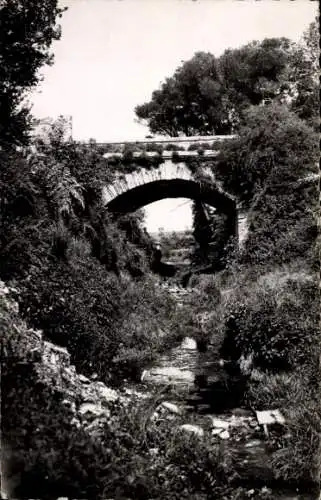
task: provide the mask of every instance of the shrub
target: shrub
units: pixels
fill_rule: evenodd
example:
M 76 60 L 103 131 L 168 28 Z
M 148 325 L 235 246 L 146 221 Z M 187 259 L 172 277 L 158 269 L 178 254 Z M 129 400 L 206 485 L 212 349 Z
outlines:
M 225 189 L 239 197 L 240 200 L 251 201 L 254 195 L 269 182 L 287 184 L 318 170 L 316 165 L 318 150 L 318 140 L 313 130 L 309 127 L 285 106 L 273 104 L 261 107 L 253 106 L 246 110 L 244 124 L 240 129 L 239 137 L 225 143 L 223 142 L 219 160 L 216 164 L 215 171 L 221 178 Z
M 287 438 L 279 438 L 278 442 L 279 448 L 273 455 L 272 465 L 275 477 L 294 484 L 302 483 L 311 488 L 317 486 L 316 491 L 319 492 L 320 486 L 321 456 L 321 416 L 319 400 L 315 401 L 310 400 L 305 397 L 298 404 L 285 411 L 286 421 Z
M 254 366 L 275 370 L 292 368 L 300 364 L 309 363 L 318 338 L 318 313 L 317 284 L 308 276 L 299 278 L 295 276 L 287 275 L 283 281 L 270 282 L 266 279 L 258 280 L 252 284 L 248 282 L 242 284 L 237 293 L 232 293 L 227 304 L 222 322 L 225 334 L 225 338 L 221 352 L 222 356 L 237 361 L 242 356 L 253 356 Z
M 15 306 L 0 293 L 0 322 L 3 345 L 2 371 L 3 397 L 2 439 L 4 446 L 3 483 L 11 498 L 41 498 L 48 500 L 62 496 L 71 498 L 102 499 L 109 497 L 126 498 L 158 499 L 199 498 L 200 493 L 207 494 L 214 491 L 219 495 L 221 491 L 226 489 L 226 479 L 218 448 L 198 438 L 184 434 L 163 420 L 158 424 L 150 419 L 158 400 L 111 407 L 109 420 L 104 427 L 102 440 L 90 436 L 81 428 L 76 428 L 72 423 L 72 413 L 63 404 L 62 395 L 41 380 L 32 363 L 30 356 L 33 346 L 32 335 L 20 318 Z
M 316 183 L 309 186 L 294 190 L 290 189 L 282 192 L 278 189 L 271 189 L 261 194 L 253 204 L 249 216 L 249 231 L 242 255 L 240 260 L 246 265 L 252 265 L 263 264 L 270 267 L 290 262 L 298 258 L 305 258 L 307 263 L 312 265 L 314 258 L 313 249 L 316 244 L 317 232 L 317 204 L 318 196 Z
M 119 315 L 119 298 L 120 292 L 117 279 L 104 270 L 99 264 L 87 257 L 72 264 L 58 260 L 42 265 L 41 269 L 35 269 L 23 280 L 18 284 L 21 291 L 19 300 L 22 314 L 34 327 L 43 329 L 48 339 L 69 349 L 74 363 L 78 369 L 88 373 L 95 371 L 99 373 L 103 379 L 108 379 L 109 371 L 108 366 L 117 346 L 117 319 Z

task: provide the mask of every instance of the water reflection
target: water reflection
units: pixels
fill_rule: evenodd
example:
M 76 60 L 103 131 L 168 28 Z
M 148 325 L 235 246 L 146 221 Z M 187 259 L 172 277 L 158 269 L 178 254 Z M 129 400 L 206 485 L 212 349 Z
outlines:
M 198 352 L 196 340 L 187 336 L 180 345 L 164 355 L 160 357 L 157 363 L 147 369 L 144 375 L 144 382 L 155 384 L 160 384 L 185 385 L 193 387 L 195 383 L 202 376 L 207 378 L 214 373 L 218 365 L 218 361 L 212 360 L 210 353 Z
M 186 337 L 180 345 L 164 355 L 153 365 L 144 371 L 143 381 L 149 385 L 170 385 L 175 388 L 179 389 L 185 394 L 184 398 L 187 407 L 199 413 L 220 413 L 237 406 L 241 403 L 245 387 L 246 380 L 238 375 L 234 377 L 230 375 L 228 375 L 212 351 L 199 352 L 196 341 L 192 338 Z

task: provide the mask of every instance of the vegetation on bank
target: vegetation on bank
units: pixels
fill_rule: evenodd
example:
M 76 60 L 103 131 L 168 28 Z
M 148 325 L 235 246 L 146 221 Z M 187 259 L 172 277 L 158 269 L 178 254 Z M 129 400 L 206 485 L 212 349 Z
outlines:
M 128 377 L 139 378 L 142 367 L 173 340 L 173 328 L 178 335 L 195 333 L 219 348 L 224 358 L 234 362 L 249 379 L 245 397 L 251 407 L 261 409 L 278 406 L 285 409 L 290 439 L 276 438 L 274 445 L 274 469 L 276 478 L 320 483 L 319 330 L 317 279 L 317 195 L 315 184 L 295 187 L 300 179 L 314 172 L 317 152 L 314 105 L 316 101 L 314 68 L 315 32 L 311 25 L 303 46 L 294 46 L 284 39 L 251 44 L 236 51 L 227 51 L 219 61 L 226 85 L 217 87 L 218 63 L 211 55 L 197 56 L 175 74 L 174 84 L 189 89 L 183 96 L 198 98 L 196 110 L 164 124 L 157 122 L 159 107 L 174 110 L 171 99 L 166 99 L 168 84 L 153 95 L 152 104 L 136 110 L 138 115 L 149 122 L 151 130 L 202 133 L 209 118 L 212 126 L 204 132 L 229 131 L 236 125 L 240 137 L 222 149 L 219 165 L 221 180 L 250 210 L 248 239 L 241 252 L 224 252 L 224 271 L 199 280 L 200 301 L 178 312 L 170 298 L 157 288 L 149 273 L 150 240 L 141 228 L 139 215 L 112 221 L 99 202 L 102 184 L 112 179 L 120 164 L 107 168 L 96 145 L 89 148 L 62 139 L 62 122 L 53 128 L 46 140 L 32 140 L 35 151 L 28 147 L 17 150 L 16 145 L 28 144 L 30 113 L 21 106 L 24 94 L 38 82 L 37 71 L 42 64 L 51 62 L 50 41 L 60 38 L 56 19 L 62 13 L 54 0 L 42 2 L 27 1 L 22 17 L 20 2 L 4 1 L 0 8 L 1 18 L 6 20 L 3 39 L 0 44 L 4 76 L 0 91 L 1 126 L 0 131 L 0 278 L 14 286 L 12 293 L 19 303 L 19 310 L 1 294 L 0 321 L 4 355 L 2 364 L 3 438 L 8 455 L 7 466 L 15 477 L 14 498 L 67 496 L 71 498 L 153 498 L 158 499 L 243 498 L 231 481 L 233 466 L 222 462 L 217 445 L 180 434 L 165 421 L 158 427 L 144 424 L 153 409 L 144 405 L 112 409 L 110 422 L 105 429 L 105 441 L 96 440 L 71 424 L 72 416 L 57 393 L 37 378 L 30 355 L 29 326 L 42 329 L 45 337 L 68 348 L 78 370 L 89 375 L 96 373 L 100 379 L 114 384 Z M 258 73 L 250 71 L 261 53 L 273 72 L 263 65 Z M 269 87 L 270 106 L 261 106 Z M 198 113 L 197 109 L 211 109 L 210 116 Z M 265 83 L 262 93 L 257 84 L 262 76 Z M 241 79 L 245 92 L 239 93 L 237 83 Z M 136 167 L 128 150 L 127 164 Z M 292 96 L 290 106 L 279 97 Z M 19 29 L 26 21 L 32 30 Z M 242 73 L 237 63 L 239 58 L 244 62 Z M 204 64 L 201 72 L 196 71 L 200 60 Z M 213 105 L 218 104 L 219 113 L 213 114 Z M 237 116 L 228 113 L 235 108 Z M 226 116 L 234 118 L 226 124 Z M 212 106 L 202 106 L 210 100 Z

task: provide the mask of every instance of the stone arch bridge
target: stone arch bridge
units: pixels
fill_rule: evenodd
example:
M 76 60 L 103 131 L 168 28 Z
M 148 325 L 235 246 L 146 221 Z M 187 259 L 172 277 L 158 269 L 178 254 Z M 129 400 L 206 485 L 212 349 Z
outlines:
M 125 155 L 120 149 L 129 144 L 141 148 L 153 143 L 164 148 L 161 152 L 141 150 L 132 153 L 133 161 L 143 156 L 152 158 L 161 156 L 161 162 L 158 167 L 153 166 L 148 168 L 139 167 L 132 172 L 124 174 L 118 173 L 115 180 L 111 184 L 104 186 L 102 194 L 103 202 L 107 209 L 114 214 L 122 214 L 132 212 L 153 202 L 166 198 L 189 198 L 210 206 L 227 216 L 226 220 L 230 234 L 236 237 L 240 243 L 244 238 L 246 231 L 246 216 L 237 204 L 233 196 L 224 191 L 220 183 L 210 169 L 206 167 L 206 160 L 215 158 L 218 154 L 219 144 L 222 140 L 229 140 L 235 136 L 207 136 L 203 137 L 194 137 L 159 139 L 147 139 L 143 141 L 120 142 L 108 143 L 109 151 L 104 154 L 104 158 L 109 161 L 113 158 L 121 158 Z M 187 164 L 190 158 L 202 158 L 201 166 L 198 173 L 202 175 L 195 178 Z M 165 149 L 170 144 L 179 146 L 180 150 L 173 153 L 173 149 Z M 213 149 L 200 149 L 203 143 Z M 110 152 L 110 146 L 116 146 L 118 151 Z M 199 150 L 192 150 L 191 145 L 199 146 Z M 202 180 L 198 180 L 200 176 Z

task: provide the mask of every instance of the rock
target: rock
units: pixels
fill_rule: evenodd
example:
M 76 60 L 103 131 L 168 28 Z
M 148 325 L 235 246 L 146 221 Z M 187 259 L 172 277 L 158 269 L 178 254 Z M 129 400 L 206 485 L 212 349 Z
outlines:
M 182 412 L 180 408 L 175 404 L 168 402 L 164 402 L 160 405 L 164 408 L 173 413 L 177 414 L 181 414 Z
M 65 398 L 65 399 L 62 400 L 62 404 L 69 408 L 73 413 L 76 413 L 76 406 L 75 402 Z
M 109 410 L 102 408 L 100 405 L 91 403 L 83 403 L 82 405 L 81 403 L 79 410 L 79 414 L 86 417 L 87 418 L 92 416 L 93 417 L 104 416 L 108 417 L 110 414 Z
M 115 401 L 119 399 L 119 395 L 118 394 L 115 390 L 111 389 L 106 386 L 101 382 L 99 382 L 95 384 L 95 385 L 100 397 L 104 399 L 106 402 L 110 402 Z
M 228 429 L 230 424 L 229 423 L 229 422 L 216 418 L 211 417 L 212 422 L 212 426 L 215 428 L 224 429 Z
M 64 369 L 64 373 L 65 375 L 70 377 L 71 378 L 75 378 L 76 374 L 76 369 L 74 365 L 71 365 L 69 366 Z
M 43 362 L 49 364 L 53 365 L 57 365 L 60 367 L 69 367 L 70 363 L 70 355 L 66 349 L 46 341 L 43 344 L 43 352 L 42 356 Z
M 150 397 L 151 397 L 149 393 L 145 393 L 137 391 L 132 389 L 126 388 L 124 391 L 126 395 L 131 396 L 129 397 L 134 397 L 138 399 L 146 399 Z
M 80 382 L 84 384 L 88 384 L 91 383 L 90 379 L 87 377 L 81 374 L 77 376 L 79 377 L 78 378 Z
M 246 449 L 247 448 L 260 447 L 262 446 L 262 441 L 258 440 L 259 439 L 255 439 L 250 441 L 244 445 Z
M 248 425 L 248 419 L 244 417 L 239 417 L 232 415 L 230 422 L 229 422 L 231 427 L 235 427 L 246 426 Z
M 213 435 L 219 435 L 222 431 L 221 429 L 215 428 L 214 429 L 213 428 L 211 432 L 212 434 Z
M 222 439 L 229 439 L 230 435 L 228 431 L 225 430 L 219 434 L 219 437 Z
M 89 424 L 84 426 L 85 430 L 93 436 L 98 437 L 102 436 L 104 432 L 104 430 L 105 422 L 99 419 L 95 419 Z
M 196 350 L 197 347 L 196 342 L 193 338 L 187 337 L 185 337 L 181 345 L 182 350 L 183 349 L 190 350 Z
M 204 430 L 200 427 L 195 425 L 189 424 L 183 424 L 180 428 L 185 431 L 192 433 L 200 437 L 202 437 L 204 434 Z
M 277 424 L 283 424 L 285 423 L 285 419 L 278 409 L 274 410 L 258 411 L 256 411 L 257 420 L 260 425 L 267 425 L 279 423 Z

